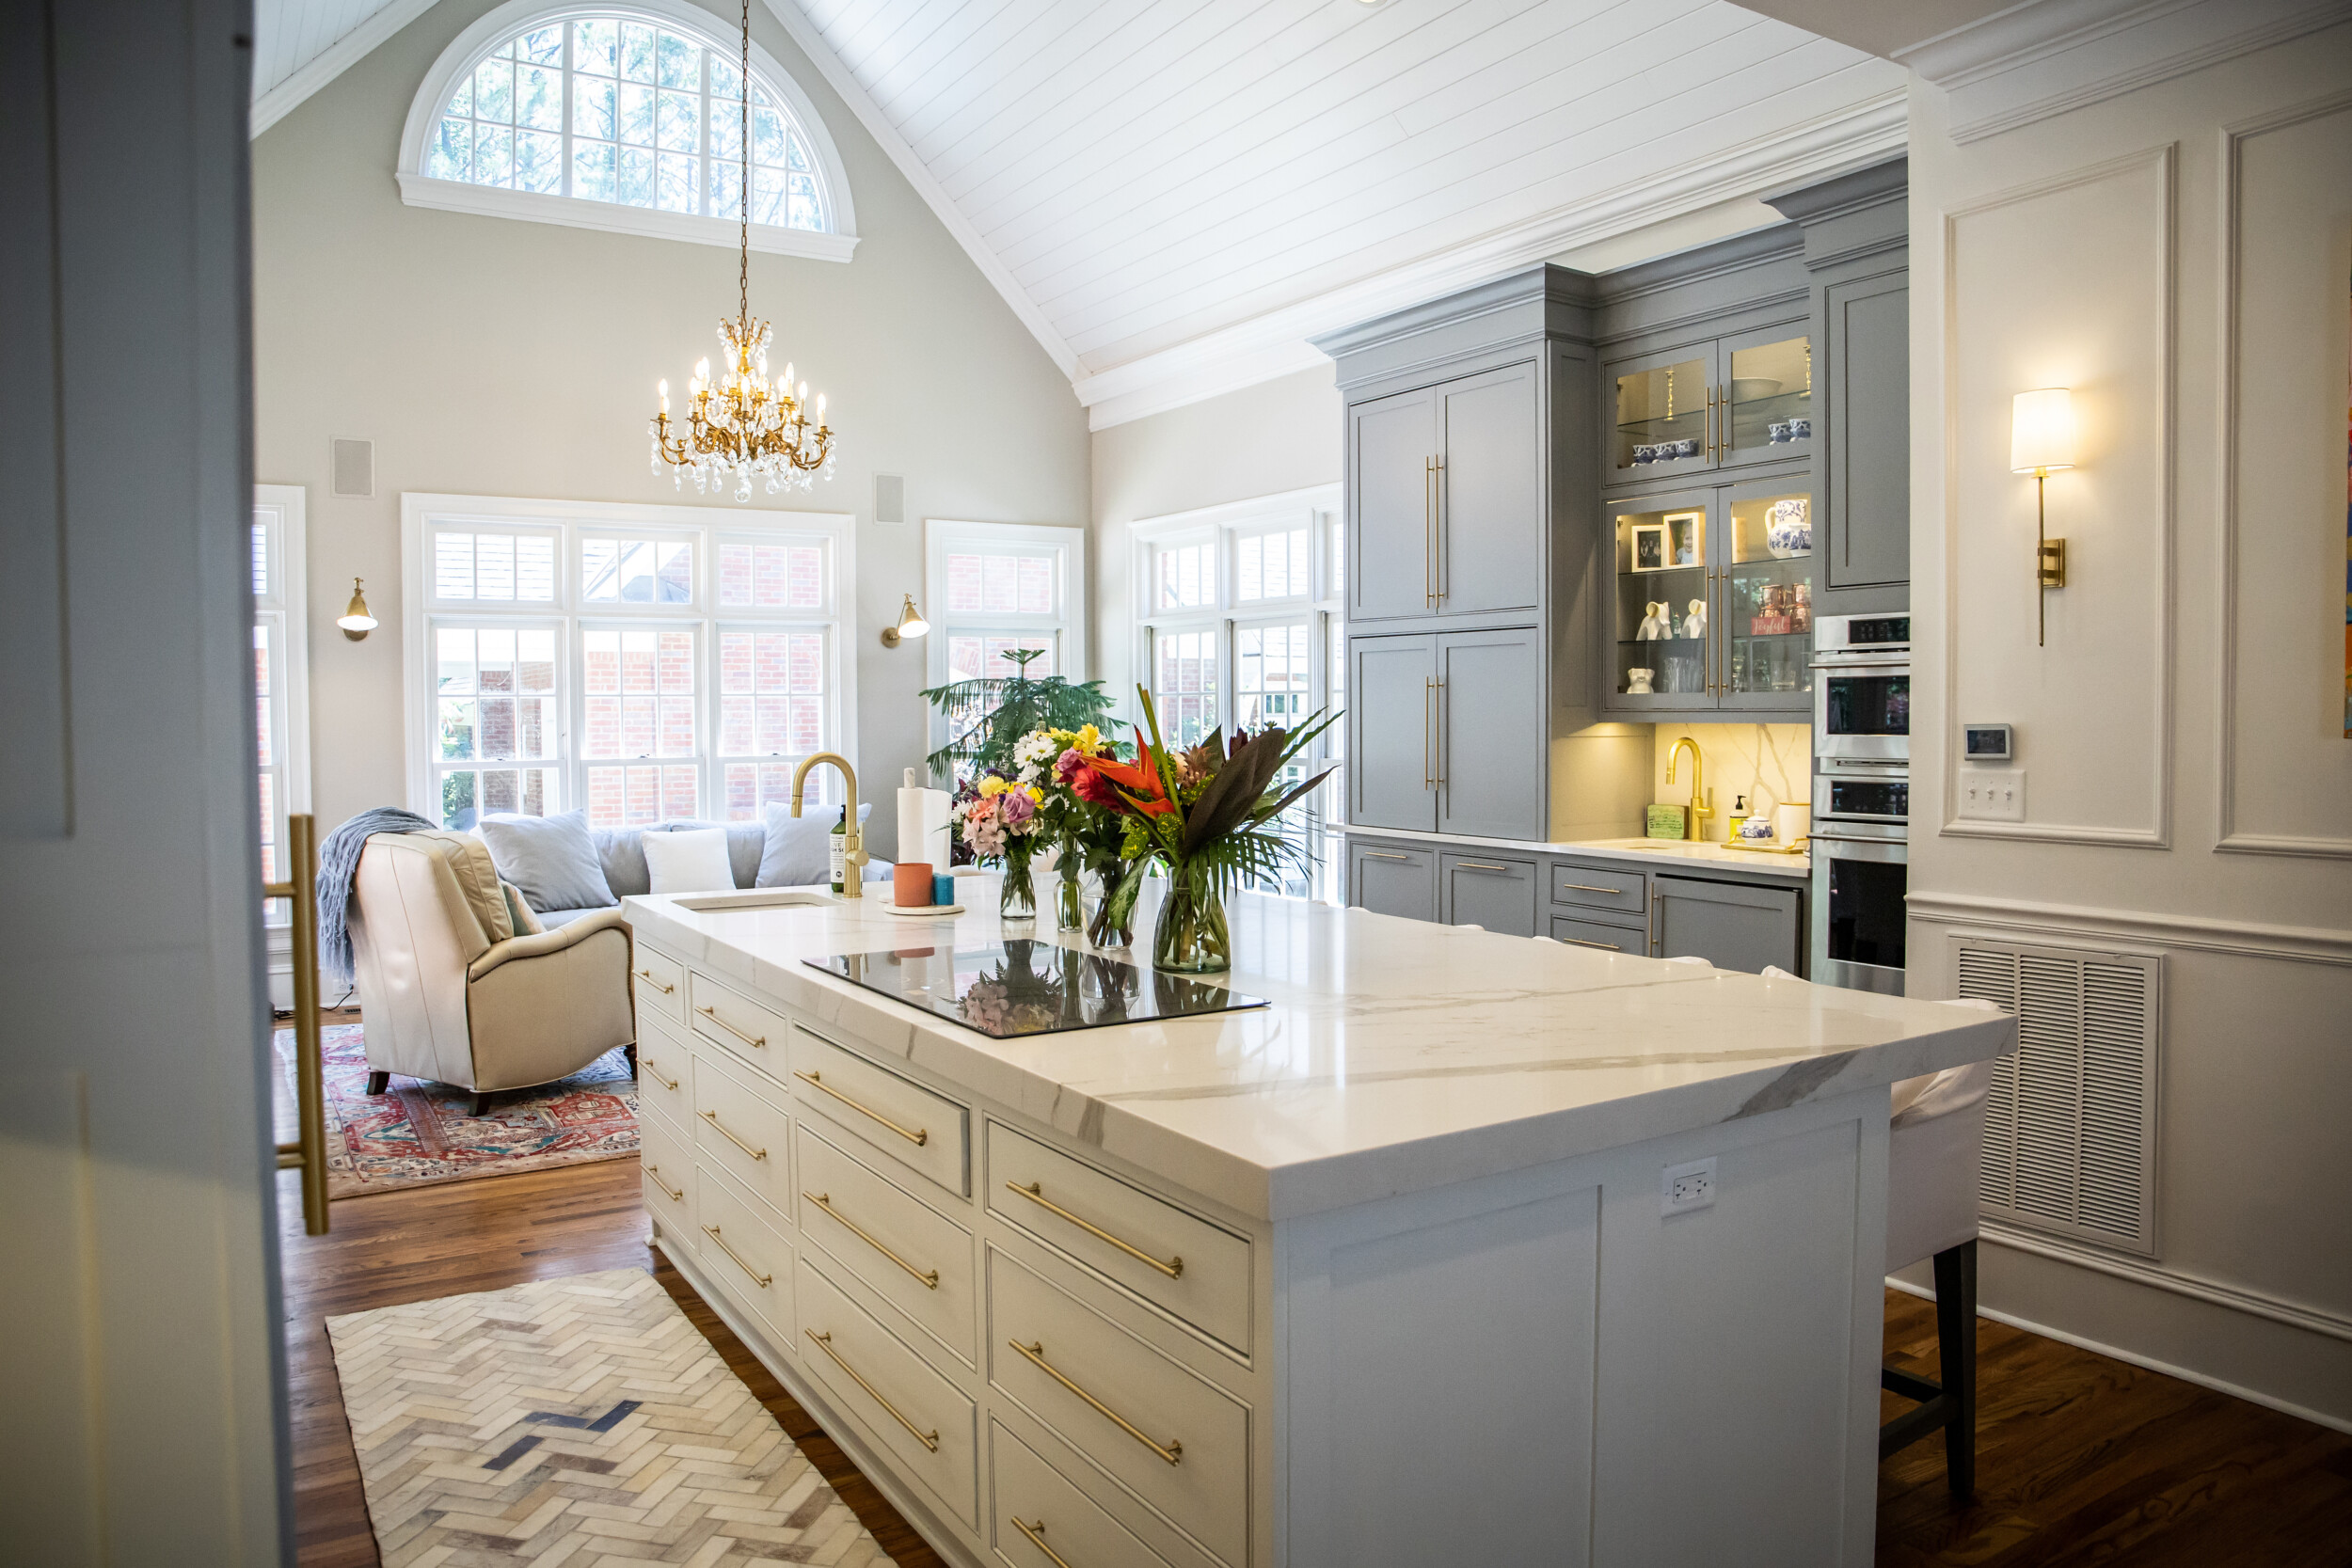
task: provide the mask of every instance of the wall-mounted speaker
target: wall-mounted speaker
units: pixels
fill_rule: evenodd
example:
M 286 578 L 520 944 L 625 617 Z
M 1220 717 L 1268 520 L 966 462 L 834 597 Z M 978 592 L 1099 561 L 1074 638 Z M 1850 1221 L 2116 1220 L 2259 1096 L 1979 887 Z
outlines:
M 341 499 L 373 499 L 375 492 L 373 450 L 373 441 L 358 438 L 335 437 L 330 439 L 330 496 Z
M 902 524 L 904 520 L 903 476 L 878 475 L 876 479 L 876 522 L 885 524 Z

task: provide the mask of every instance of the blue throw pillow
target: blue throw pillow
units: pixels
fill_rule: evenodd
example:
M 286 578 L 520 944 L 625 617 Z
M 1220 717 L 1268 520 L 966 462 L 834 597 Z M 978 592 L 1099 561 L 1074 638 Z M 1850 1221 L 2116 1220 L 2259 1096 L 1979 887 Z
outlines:
M 611 889 L 588 827 L 584 809 L 549 816 L 496 814 L 484 817 L 477 828 L 502 879 L 516 886 L 533 911 L 543 911 L 613 907 L 619 902 Z

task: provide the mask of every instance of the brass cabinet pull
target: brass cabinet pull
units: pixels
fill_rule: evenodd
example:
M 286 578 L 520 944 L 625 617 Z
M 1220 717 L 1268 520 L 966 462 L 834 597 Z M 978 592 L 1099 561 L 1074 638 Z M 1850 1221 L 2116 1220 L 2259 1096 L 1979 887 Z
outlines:
M 1514 868 L 1506 865 L 1491 863 L 1456 862 L 1455 869 L 1506 874 L 1510 874 Z
M 936 1452 L 940 1447 L 937 1428 L 927 1433 L 916 1427 L 885 1397 L 850 1366 L 832 1345 L 830 1331 L 820 1334 L 811 1328 L 803 1333 L 912 1435 L 930 1451 Z
M 719 1026 L 753 1047 L 765 1049 L 767 1042 L 764 1036 L 753 1037 L 727 1022 L 718 1014 L 712 1006 L 703 1006 L 697 1009 Z
M 1618 888 L 1579 883 L 1567 883 L 1559 885 L 1571 890 L 1606 894 L 1612 895 L 1623 895 L 1624 890 Z
M 1038 1549 L 1058 1568 L 1071 1568 L 1070 1564 L 1042 1540 L 1045 1527 L 1041 1517 L 1036 1525 L 1032 1526 L 1024 1522 L 1015 1514 L 1008 1514 L 1009 1520 L 1031 1543 Z
M 1581 939 L 1564 938 L 1555 938 L 1554 940 L 1569 944 L 1609 951 L 1620 951 L 1624 950 L 1617 944 L 1594 942 Z
M 1088 1222 L 1041 1196 L 1041 1181 L 1025 1186 L 1008 1180 L 1007 1188 L 1136 1259 L 1150 1265 L 1170 1278 L 1181 1277 L 1184 1264 L 1181 1256 L 1166 1262 Z
M 898 1255 L 890 1248 L 833 1207 L 828 1194 L 811 1193 L 803 1190 L 803 1196 L 875 1249 L 928 1289 L 937 1290 L 940 1276 L 938 1270 L 919 1271 Z
M 682 1203 L 684 1196 L 684 1188 L 673 1189 L 659 1177 L 659 1166 L 648 1164 L 644 1166 L 645 1173 L 654 1180 L 656 1185 L 661 1190 L 674 1201 Z
M 646 979 L 665 994 L 675 993 L 675 986 L 664 983 L 658 979 L 650 970 L 640 968 L 636 972 L 639 976 Z
M 1180 1463 L 1183 1450 L 1181 1441 L 1172 1438 L 1166 1447 L 1156 1442 L 1052 1366 L 1044 1357 L 1041 1340 L 1024 1345 L 1016 1339 L 1008 1341 L 1011 1347 L 1067 1389 L 1173 1466 Z
M 822 1082 L 819 1072 L 795 1070 L 795 1076 L 918 1146 L 926 1145 L 928 1138 L 928 1129 L 912 1131 L 870 1109 Z
M 1408 862 L 1412 857 L 1399 853 L 1366 849 L 1362 851 L 1364 858 L 1373 858 L 1404 862 Z
M 1441 790 L 1447 785 L 1446 772 L 1447 752 L 1445 728 L 1446 698 L 1446 682 L 1440 677 L 1435 680 L 1436 708 L 1436 771 L 1435 785 Z
M 1424 714 L 1423 732 L 1424 752 L 1424 789 L 1435 788 L 1435 770 L 1432 757 L 1433 738 L 1435 728 L 1435 677 L 1424 677 Z
M 755 1161 L 764 1161 L 769 1153 L 765 1148 L 755 1148 L 723 1127 L 720 1122 L 715 1111 L 705 1110 L 698 1114 L 725 1137 Z
M 772 1282 L 772 1275 L 760 1273 L 750 1265 L 724 1242 L 719 1227 L 707 1225 L 701 1227 L 707 1233 L 728 1257 L 763 1289 L 769 1288 Z
M 640 1066 L 653 1072 L 657 1080 L 668 1090 L 675 1091 L 681 1087 L 678 1080 L 669 1078 L 661 1073 L 655 1060 L 641 1052 L 638 1058 Z
M 1435 506 L 1435 456 L 1424 459 L 1424 608 L 1435 608 L 1437 602 L 1435 570 L 1436 539 Z
M 1444 482 L 1445 465 L 1442 457 L 1433 458 L 1432 555 L 1435 565 L 1434 603 L 1439 610 L 1448 594 L 1446 573 Z

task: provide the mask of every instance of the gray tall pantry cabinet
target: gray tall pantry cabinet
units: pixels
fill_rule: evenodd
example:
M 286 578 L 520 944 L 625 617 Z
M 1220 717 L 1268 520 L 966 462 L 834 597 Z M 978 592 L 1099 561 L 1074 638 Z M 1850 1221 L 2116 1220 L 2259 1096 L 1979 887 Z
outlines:
M 1348 822 L 1352 825 L 1531 842 L 1617 832 L 1647 793 L 1648 736 L 1629 732 L 1584 735 L 1594 722 L 1594 523 L 1598 488 L 1589 431 L 1594 371 L 1592 280 L 1562 268 L 1540 266 L 1315 341 L 1336 362 L 1346 410 Z M 1436 883 L 1435 861 L 1380 879 L 1413 888 Z

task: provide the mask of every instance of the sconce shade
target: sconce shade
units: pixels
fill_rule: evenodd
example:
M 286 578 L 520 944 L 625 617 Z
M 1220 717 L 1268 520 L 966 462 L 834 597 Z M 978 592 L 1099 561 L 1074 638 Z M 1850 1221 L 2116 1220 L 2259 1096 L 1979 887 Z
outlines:
M 379 624 L 370 610 L 364 597 L 361 579 L 356 577 L 354 593 L 343 614 L 338 618 L 337 625 L 353 640 L 359 640 Z
M 916 608 L 910 594 L 904 595 L 900 619 L 895 626 L 883 628 L 881 639 L 885 646 L 896 647 L 904 640 L 924 637 L 930 627 Z
M 2012 416 L 2011 469 L 2019 473 L 2056 471 L 2074 467 L 2076 434 L 2070 389 L 2058 387 L 2015 393 Z

